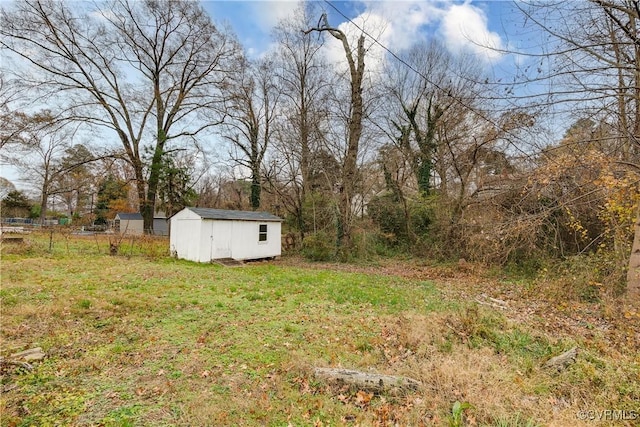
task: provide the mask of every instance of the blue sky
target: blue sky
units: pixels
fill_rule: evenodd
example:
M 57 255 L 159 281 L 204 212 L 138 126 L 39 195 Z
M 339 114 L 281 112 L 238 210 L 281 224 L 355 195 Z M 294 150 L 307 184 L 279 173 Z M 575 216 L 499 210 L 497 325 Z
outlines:
M 429 0 L 413 1 L 336 1 L 330 3 L 355 22 L 366 23 L 364 28 L 391 50 L 396 51 L 406 48 L 416 39 L 436 37 L 441 39 L 450 50 L 456 52 L 466 49 L 476 53 L 489 64 L 493 65 L 503 60 L 504 55 L 483 49 L 479 45 L 491 45 L 498 48 L 517 48 L 517 21 L 513 3 L 509 1 L 433 1 Z M 234 0 L 220 1 L 208 1 L 202 2 L 216 23 L 230 23 L 249 55 L 256 57 L 268 51 L 271 40 L 271 31 L 278 21 L 291 13 L 297 7 L 298 1 L 275 1 L 265 0 L 243 1 Z M 348 30 L 349 25 L 342 16 L 324 1 L 318 1 L 318 6 L 328 12 L 329 24 Z
M 535 40 L 527 40 L 528 35 L 522 33 L 521 19 L 514 11 L 514 4 L 510 1 L 434 1 L 430 0 L 368 1 L 335 1 L 330 4 L 319 0 L 317 6 L 327 12 L 330 25 L 339 27 L 347 33 L 360 34 L 336 9 L 360 25 L 386 47 L 395 52 L 407 48 L 418 39 L 439 38 L 451 52 L 469 51 L 475 53 L 489 75 L 503 75 L 511 72 L 518 60 L 517 55 L 506 55 L 481 47 L 488 44 L 498 48 L 519 51 L 523 44 L 535 44 Z M 217 24 L 227 24 L 232 27 L 249 56 L 256 58 L 266 54 L 272 44 L 271 30 L 279 21 L 292 13 L 299 3 L 295 0 L 278 1 L 264 0 L 243 1 L 237 0 L 203 0 L 203 5 Z M 337 62 L 344 61 L 344 52 L 334 39 L 327 38 L 327 56 Z M 0 175 L 9 179 L 20 187 L 24 186 L 13 168 L 1 165 Z M 373 68 L 370 61 L 367 68 Z

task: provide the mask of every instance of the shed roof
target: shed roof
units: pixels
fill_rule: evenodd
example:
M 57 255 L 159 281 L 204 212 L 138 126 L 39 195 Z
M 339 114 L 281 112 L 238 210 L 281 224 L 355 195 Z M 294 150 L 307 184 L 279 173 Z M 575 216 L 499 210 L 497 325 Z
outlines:
M 115 217 L 121 220 L 143 220 L 142 214 L 138 213 L 118 213 Z
M 275 221 L 282 222 L 283 220 L 279 217 L 266 212 L 247 211 L 227 210 L 204 208 L 198 208 L 189 207 L 186 208 L 192 211 L 204 219 L 229 220 L 256 221 Z

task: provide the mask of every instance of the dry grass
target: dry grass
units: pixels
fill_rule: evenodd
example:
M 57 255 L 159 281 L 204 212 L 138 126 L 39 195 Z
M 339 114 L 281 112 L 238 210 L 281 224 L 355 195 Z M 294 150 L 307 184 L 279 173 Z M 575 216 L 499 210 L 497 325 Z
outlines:
M 637 420 L 579 420 L 576 415 L 580 410 L 640 410 L 639 314 L 620 309 L 615 298 L 589 303 L 573 299 L 559 300 L 550 282 L 537 290 L 533 283 L 517 283 L 486 274 L 481 269 L 381 261 L 375 266 L 308 264 L 294 258 L 230 268 L 177 261 L 164 257 L 166 240 L 139 240 L 115 257 L 108 256 L 108 239 L 67 237 L 55 241 L 49 252 L 49 235 L 30 237 L 24 246 L 2 247 L 1 355 L 5 357 L 16 351 L 41 345 L 48 357 L 31 372 L 5 367 L 2 372 L 1 426 L 56 425 L 84 426 L 243 425 L 357 425 L 364 426 L 411 425 L 456 425 L 451 412 L 454 402 L 469 402 L 473 407 L 464 411 L 463 425 L 526 426 L 637 425 Z M 334 366 L 406 376 L 422 381 L 423 389 L 406 395 L 372 396 L 365 391 L 327 386 L 312 377 L 313 366 Z M 575 345 L 581 349 L 577 362 L 564 372 L 550 372 L 540 367 L 547 359 Z M 476 303 L 476 298 L 483 293 L 507 301 L 504 310 Z

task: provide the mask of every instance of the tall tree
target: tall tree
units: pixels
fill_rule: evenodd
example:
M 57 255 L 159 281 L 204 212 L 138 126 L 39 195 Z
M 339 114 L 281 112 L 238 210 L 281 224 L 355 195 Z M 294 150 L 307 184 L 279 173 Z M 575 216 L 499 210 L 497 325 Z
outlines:
M 168 217 L 188 206 L 192 206 L 198 195 L 193 188 L 191 174 L 186 162 L 180 162 L 176 159 L 170 157 L 166 157 L 163 162 L 161 169 L 158 191 L 159 201 L 158 205 L 165 213 Z
M 220 102 L 220 89 L 227 80 L 238 52 L 238 44 L 233 36 L 217 28 L 200 5 L 196 2 L 115 0 L 94 5 L 91 11 L 88 3 L 71 3 L 48 0 L 25 0 L 3 10 L 0 25 L 0 46 L 9 50 L 35 68 L 36 72 L 23 80 L 52 96 L 57 93 L 65 93 L 67 118 L 109 130 L 117 135 L 128 161 L 134 170 L 140 211 L 143 215 L 145 230 L 151 230 L 162 161 L 171 140 L 195 137 L 198 133 L 221 122 L 211 112 Z M 150 162 L 145 162 L 142 147 L 149 145 L 153 153 Z M 206 121 L 199 113 L 208 113 Z
M 321 53 L 322 39 L 301 31 L 301 28 L 309 28 L 317 22 L 317 15 L 312 7 L 314 3 L 305 3 L 298 6 L 293 16 L 280 22 L 273 31 L 277 44 L 275 70 L 277 81 L 281 91 L 280 115 L 281 119 L 278 123 L 276 143 L 279 154 L 275 160 L 283 174 L 269 178 L 285 182 L 282 186 L 273 183 L 274 189 L 285 202 L 285 206 L 293 216 L 298 229 L 303 239 L 306 232 L 304 205 L 312 190 L 311 167 L 314 155 L 318 152 L 322 134 L 322 127 L 327 118 L 327 97 L 328 79 L 324 76 L 327 65 Z
M 431 193 L 431 183 L 437 144 L 436 139 L 438 127 L 441 127 L 441 119 L 448 108 L 456 102 L 452 98 L 452 80 L 455 75 L 450 67 L 453 61 L 452 57 L 440 43 L 433 41 L 428 44 L 424 43 L 417 43 L 408 50 L 400 54 L 400 60 L 391 59 L 386 65 L 385 89 L 390 95 L 388 108 L 392 111 L 400 110 L 395 114 L 388 115 L 386 119 L 391 122 L 390 131 L 393 143 L 405 154 L 415 176 L 419 191 L 424 195 Z
M 13 165 L 28 182 L 32 183 L 40 193 L 40 223 L 43 225 L 47 212 L 50 196 L 57 194 L 56 182 L 72 168 L 76 167 L 76 164 L 62 164 L 61 160 L 66 150 L 72 146 L 74 130 L 57 120 L 49 110 L 27 116 L 23 121 L 25 127 L 20 133 L 11 139 L 9 145 L 4 147 L 0 155 L 2 162 Z M 80 163 L 86 163 L 90 159 L 85 159 Z
M 97 197 L 95 209 L 95 224 L 102 225 L 107 224 L 108 220 L 114 218 L 118 212 L 127 211 L 127 199 L 128 187 L 127 182 L 111 174 L 109 174 L 102 179 L 98 186 L 97 193 Z
M 55 190 L 65 205 L 69 216 L 80 215 L 87 212 L 90 198 L 93 194 L 95 177 L 88 163 L 94 161 L 94 155 L 85 145 L 77 144 L 77 145 L 67 148 L 59 162 L 60 168 L 65 172 L 58 175 L 53 183 Z
M 223 136 L 232 143 L 232 149 L 236 152 L 232 154 L 233 160 L 250 171 L 251 179 L 251 187 L 250 202 L 252 209 L 257 210 L 260 206 L 262 185 L 261 178 L 261 169 L 266 151 L 271 142 L 279 96 L 279 91 L 275 83 L 272 72 L 272 62 L 264 60 L 253 64 L 249 62 L 242 64 L 238 79 L 228 86 L 228 100 L 224 109 L 226 116 Z
M 306 30 L 305 34 L 316 32 L 327 32 L 341 43 L 344 51 L 348 66 L 350 87 L 348 123 L 346 143 L 342 165 L 341 181 L 338 188 L 340 192 L 337 225 L 337 241 L 338 247 L 349 246 L 351 238 L 352 214 L 352 204 L 355 193 L 358 169 L 357 165 L 360 148 L 360 141 L 363 130 L 364 109 L 363 88 L 365 73 L 365 38 L 363 33 L 357 39 L 356 46 L 353 50 L 347 36 L 341 29 L 329 26 L 326 14 L 323 13 L 318 26 Z
M 32 207 L 32 203 L 24 193 L 14 189 L 6 194 L 1 200 L 0 209 L 3 218 L 14 217 L 27 217 L 30 213 Z

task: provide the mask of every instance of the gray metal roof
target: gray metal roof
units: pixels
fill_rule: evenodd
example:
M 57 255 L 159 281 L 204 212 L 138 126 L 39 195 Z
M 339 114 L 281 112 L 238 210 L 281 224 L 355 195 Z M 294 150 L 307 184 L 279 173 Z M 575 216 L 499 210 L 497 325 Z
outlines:
M 143 220 L 142 214 L 138 213 L 117 213 L 116 217 L 120 219 L 121 220 Z
M 279 217 L 266 212 L 247 211 L 227 210 L 204 208 L 199 208 L 187 207 L 192 211 L 204 219 L 230 220 L 253 221 L 275 221 L 282 222 L 283 220 Z

